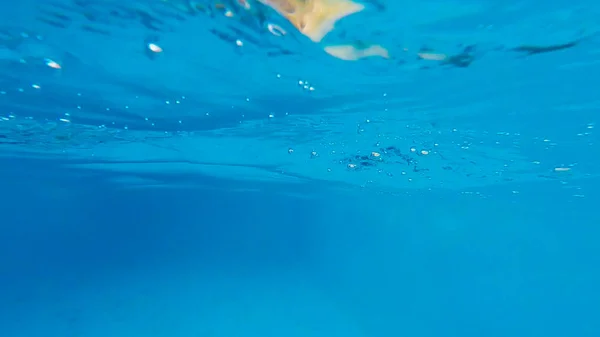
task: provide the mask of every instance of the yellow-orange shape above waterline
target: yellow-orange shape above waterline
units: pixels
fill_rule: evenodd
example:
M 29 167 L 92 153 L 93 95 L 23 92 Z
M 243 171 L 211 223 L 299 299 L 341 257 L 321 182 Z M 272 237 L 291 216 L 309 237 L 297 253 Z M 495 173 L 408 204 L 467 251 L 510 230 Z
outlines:
M 360 12 L 366 8 L 362 4 L 348 0 L 259 0 L 264 4 L 274 9 L 283 16 L 304 35 L 311 39 L 314 42 L 320 42 L 330 31 L 334 29 L 336 22 L 347 16 Z

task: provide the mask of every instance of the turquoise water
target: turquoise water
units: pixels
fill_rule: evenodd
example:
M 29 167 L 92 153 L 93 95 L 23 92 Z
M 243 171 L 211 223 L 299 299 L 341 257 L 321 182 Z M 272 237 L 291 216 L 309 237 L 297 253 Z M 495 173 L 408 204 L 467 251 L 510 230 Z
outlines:
M 67 1 L 25 1 L 0 4 L 0 336 L 15 337 L 259 337 L 278 336 L 385 337 L 392 336 L 529 337 L 600 336 L 600 233 L 598 209 L 600 174 L 598 124 L 600 78 L 600 5 L 591 2 L 553 1 L 362 1 L 365 10 L 340 20 L 321 42 L 312 42 L 276 11 L 257 1 L 248 1 L 251 11 L 236 1 Z M 325 46 L 349 44 L 361 49 L 369 45 L 382 45 L 390 55 L 348 62 L 325 53 Z

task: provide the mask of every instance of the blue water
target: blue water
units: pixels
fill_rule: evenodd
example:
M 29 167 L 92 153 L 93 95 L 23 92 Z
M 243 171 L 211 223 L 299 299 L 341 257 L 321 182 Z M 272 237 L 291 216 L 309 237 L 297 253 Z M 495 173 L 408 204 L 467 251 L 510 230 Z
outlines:
M 25 0 L 0 3 L 0 337 L 324 337 L 458 336 L 456 337 L 600 337 L 600 244 L 600 141 L 598 133 L 600 74 L 600 5 L 590 2 L 522 0 L 498 1 L 363 1 L 366 10 L 342 19 L 322 42 L 311 41 L 273 9 L 255 0 L 248 11 L 236 1 L 194 1 Z M 324 53 L 325 46 L 342 44 L 362 48 L 370 44 L 382 45 L 390 54 L 349 61 Z M 274 24 L 287 34 L 279 36 L 268 31 Z

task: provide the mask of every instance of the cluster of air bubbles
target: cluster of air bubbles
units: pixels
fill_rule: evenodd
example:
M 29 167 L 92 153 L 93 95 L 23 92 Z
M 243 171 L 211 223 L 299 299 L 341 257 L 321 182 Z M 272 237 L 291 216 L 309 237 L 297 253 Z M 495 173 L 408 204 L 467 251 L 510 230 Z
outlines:
M 411 147 L 410 150 L 411 153 L 415 153 L 416 154 L 425 156 L 430 154 L 430 150 L 424 149 L 419 150 L 415 147 Z
M 11 114 L 7 115 L 9 116 L 3 117 L 5 116 L 0 117 L 0 120 L 4 121 L 8 121 L 12 119 L 15 119 L 16 117 L 15 115 Z
M 309 91 L 313 91 L 315 90 L 314 86 L 313 86 L 307 81 L 303 80 L 299 80 L 298 83 L 298 85 L 302 87 L 305 90 Z
M 594 129 L 595 125 L 594 123 L 587 123 L 585 129 L 587 129 L 583 132 L 578 133 L 577 136 L 588 136 L 592 134 L 592 130 Z
M 176 104 L 181 104 L 181 100 L 177 99 L 173 100 L 165 100 L 165 104 L 167 105 Z M 183 97 L 182 95 L 182 99 L 185 99 L 184 95 Z

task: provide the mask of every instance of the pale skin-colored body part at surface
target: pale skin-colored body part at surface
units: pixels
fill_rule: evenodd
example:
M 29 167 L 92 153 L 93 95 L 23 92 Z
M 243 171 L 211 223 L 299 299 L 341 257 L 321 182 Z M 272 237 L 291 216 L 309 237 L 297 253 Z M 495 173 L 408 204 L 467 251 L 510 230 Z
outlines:
M 364 5 L 350 0 L 259 0 L 264 4 L 272 8 L 285 18 L 301 33 L 316 43 L 320 43 L 324 37 L 334 29 L 337 22 L 342 19 L 353 14 L 359 13 L 365 9 Z M 377 56 L 385 58 L 389 58 L 389 52 L 383 47 L 379 45 L 374 45 L 357 47 L 351 44 L 345 45 L 333 45 L 324 47 L 324 51 L 330 55 L 339 59 L 347 61 L 356 61 L 363 58 Z
M 274 9 L 283 16 L 304 35 L 314 42 L 319 43 L 328 33 L 334 29 L 336 22 L 347 16 L 360 12 L 366 8 L 362 4 L 348 0 L 259 0 L 264 4 Z
M 354 14 L 359 13 L 366 8 L 363 4 L 350 0 L 257 0 L 262 4 L 272 9 L 288 21 L 302 34 L 315 43 L 320 44 L 324 37 L 335 29 L 336 23 L 342 19 Z M 389 59 L 389 52 L 383 47 L 379 45 L 363 45 L 363 43 L 350 43 L 348 44 L 323 46 L 324 51 L 331 56 L 347 61 L 356 61 L 364 58 L 377 56 Z M 197 10 L 205 11 L 211 7 L 218 9 L 226 9 L 225 4 L 218 0 L 210 5 L 192 2 L 184 2 L 180 0 L 161 0 L 182 11 Z M 280 28 L 269 24 L 269 30 L 275 35 L 285 35 L 285 31 Z M 237 3 L 247 10 L 253 11 L 252 5 L 245 0 L 237 0 Z M 225 16 L 234 17 L 233 13 L 226 11 Z
M 347 61 L 356 61 L 364 58 L 378 56 L 386 59 L 390 57 L 389 53 L 386 49 L 379 45 L 371 45 L 364 48 L 360 48 L 353 45 L 339 45 L 335 46 L 326 46 L 324 49 L 328 54 L 339 59 Z

